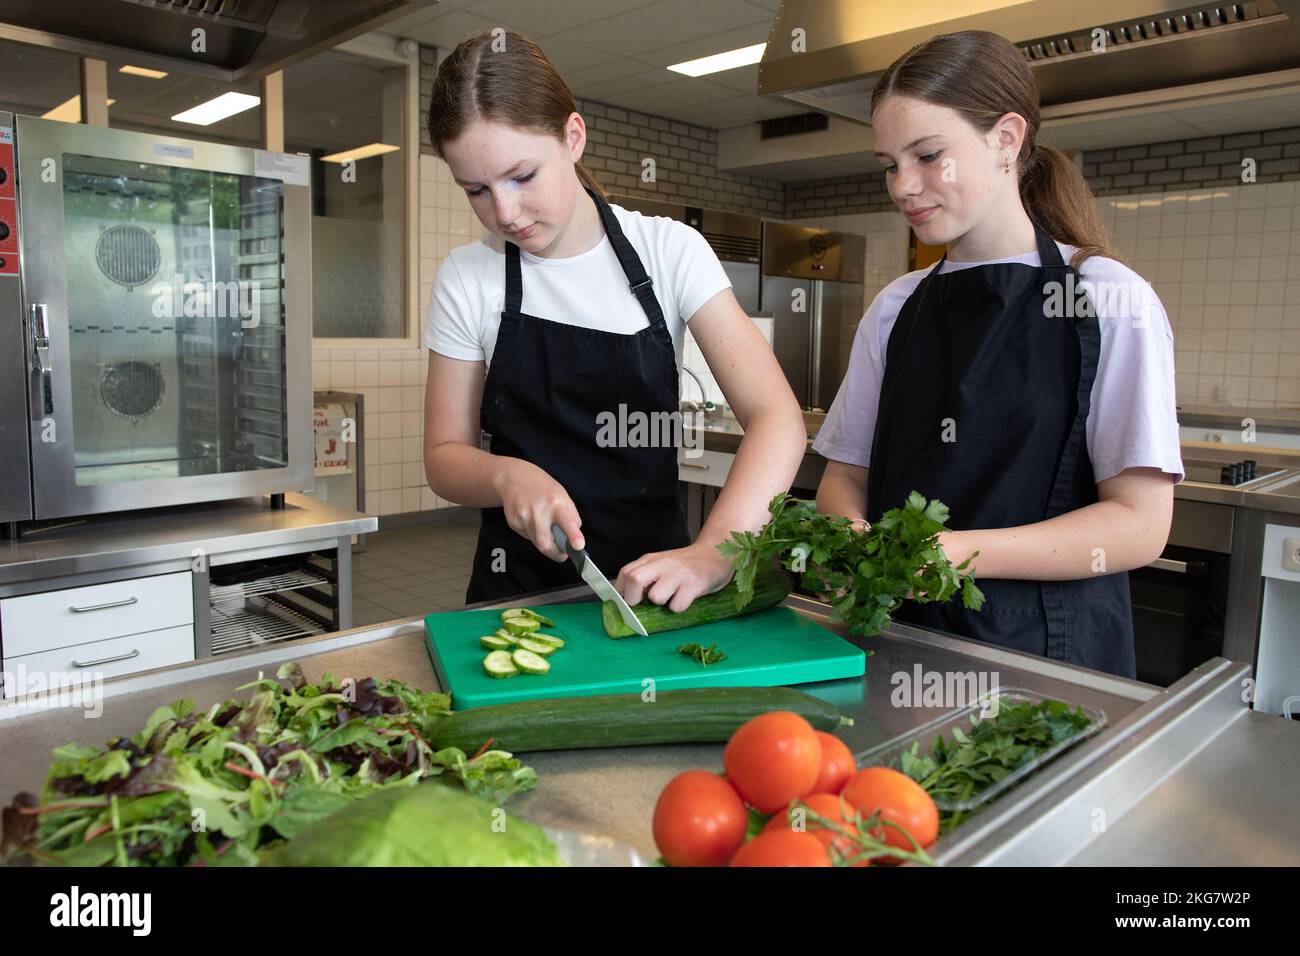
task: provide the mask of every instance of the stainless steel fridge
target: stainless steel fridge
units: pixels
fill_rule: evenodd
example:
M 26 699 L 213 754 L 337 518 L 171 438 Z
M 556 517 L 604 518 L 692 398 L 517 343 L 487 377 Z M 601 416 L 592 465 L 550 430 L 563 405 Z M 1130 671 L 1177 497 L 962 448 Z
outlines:
M 856 329 L 863 313 L 865 237 L 772 221 L 763 221 L 760 309 L 774 317 L 774 352 L 800 404 L 806 408 L 828 409 L 845 374 Z

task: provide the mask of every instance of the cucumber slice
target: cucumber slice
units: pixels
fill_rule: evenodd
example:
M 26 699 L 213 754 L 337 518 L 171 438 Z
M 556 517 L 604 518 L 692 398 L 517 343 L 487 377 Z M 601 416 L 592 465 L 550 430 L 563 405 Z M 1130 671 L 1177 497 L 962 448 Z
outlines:
M 503 622 L 513 618 L 531 619 L 536 621 L 543 626 L 551 627 L 555 627 L 555 621 L 529 608 L 513 608 L 502 612 L 502 618 Z
M 512 642 L 495 635 L 486 635 L 480 637 L 480 642 L 481 646 L 489 650 L 508 650 L 513 648 Z
M 550 669 L 550 664 L 541 656 L 528 650 L 520 649 L 514 651 L 511 657 L 514 667 L 527 674 L 541 675 L 547 673 Z
M 543 657 L 548 656 L 556 652 L 559 648 L 554 645 L 528 637 L 522 637 L 518 639 L 518 649 L 533 653 Z
M 556 649 L 564 648 L 565 644 L 565 640 L 557 636 L 543 633 L 539 631 L 530 635 L 525 639 L 535 642 L 547 644 Z
M 483 665 L 488 676 L 495 678 L 507 678 L 512 677 L 519 673 L 519 669 L 515 665 L 510 652 L 505 650 L 497 650 L 490 653 L 484 658 Z
M 512 647 L 518 643 L 518 638 L 503 627 L 497 630 L 493 635 L 506 641 Z
M 529 635 L 536 631 L 541 627 L 540 623 L 530 618 L 512 618 L 504 622 L 504 629 L 516 637 L 521 637 Z

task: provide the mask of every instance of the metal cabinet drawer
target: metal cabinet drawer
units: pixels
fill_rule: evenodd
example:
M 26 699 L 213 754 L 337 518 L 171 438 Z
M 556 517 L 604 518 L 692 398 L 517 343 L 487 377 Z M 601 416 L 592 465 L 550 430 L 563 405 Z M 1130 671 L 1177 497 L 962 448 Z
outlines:
M 4 698 L 10 698 L 24 693 L 64 686 L 83 686 L 100 678 L 104 679 L 195 660 L 193 624 L 179 626 L 117 637 L 13 658 L 6 655 L 3 662 L 5 675 Z
M 679 449 L 678 455 L 679 471 L 679 480 L 683 482 L 708 485 L 719 487 L 723 486 L 735 458 L 735 454 L 712 451 L 704 451 L 698 456 L 686 457 L 686 449 Z
M 0 649 L 6 659 L 127 635 L 193 623 L 193 585 L 190 571 L 166 574 L 28 595 L 0 600 Z

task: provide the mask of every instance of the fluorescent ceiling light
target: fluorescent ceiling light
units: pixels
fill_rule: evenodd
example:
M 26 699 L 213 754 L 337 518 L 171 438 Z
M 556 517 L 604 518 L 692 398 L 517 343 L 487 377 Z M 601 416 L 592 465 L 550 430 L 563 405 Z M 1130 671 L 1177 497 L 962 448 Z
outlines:
M 79 95 L 75 95 L 56 107 L 43 114 L 42 118 L 64 122 L 75 123 L 81 123 L 81 107 Z M 106 105 L 110 106 L 117 102 L 113 99 L 106 99 Z
M 693 77 L 719 72 L 759 62 L 765 49 L 766 43 L 760 43 L 755 45 L 708 56 L 668 66 L 667 69 Z
M 155 79 L 159 79 L 164 78 L 169 75 L 167 72 L 135 66 L 128 65 L 120 67 L 119 72 L 127 74 L 140 76 Z
M 323 162 L 342 163 L 358 160 L 399 150 L 401 147 L 380 143 L 372 143 L 360 147 L 321 157 Z
M 207 126 L 254 107 L 260 104 L 260 97 L 234 92 L 227 92 L 213 99 L 170 117 L 174 121 L 203 126 Z

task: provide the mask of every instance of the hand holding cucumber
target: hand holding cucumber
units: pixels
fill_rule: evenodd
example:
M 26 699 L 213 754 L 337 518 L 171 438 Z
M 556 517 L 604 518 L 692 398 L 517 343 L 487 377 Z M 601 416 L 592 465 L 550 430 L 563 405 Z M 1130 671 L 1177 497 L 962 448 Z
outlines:
M 568 557 L 557 549 L 551 530 L 552 525 L 559 525 L 576 548 L 585 548 L 585 541 L 581 531 L 581 519 L 572 500 L 563 487 L 541 468 L 521 459 L 508 459 L 498 480 L 505 517 L 512 530 L 531 541 L 535 547 L 553 561 L 561 562 Z
M 734 570 L 732 563 L 711 545 L 698 542 L 683 548 L 647 554 L 623 567 L 613 585 L 630 605 L 634 606 L 645 600 L 658 605 L 667 605 L 670 610 L 679 613 L 686 610 L 697 598 L 720 590 L 731 580 Z

